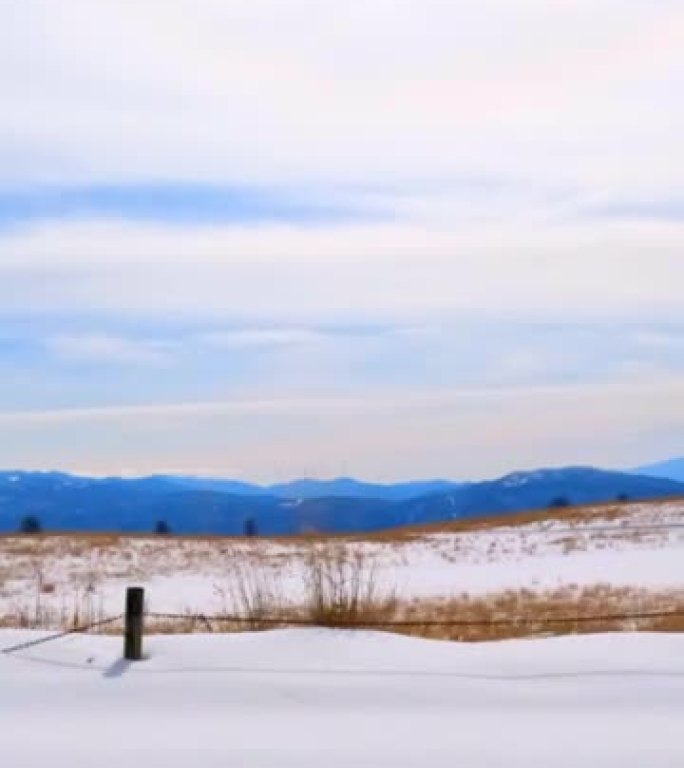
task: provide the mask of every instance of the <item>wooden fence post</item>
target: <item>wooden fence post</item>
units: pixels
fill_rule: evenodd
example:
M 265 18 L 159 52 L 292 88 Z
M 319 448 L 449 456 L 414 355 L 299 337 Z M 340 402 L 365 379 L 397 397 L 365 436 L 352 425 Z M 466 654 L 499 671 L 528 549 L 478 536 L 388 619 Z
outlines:
M 124 639 L 124 658 L 127 660 L 142 660 L 142 655 L 143 622 L 144 610 L 144 589 L 140 587 L 128 587 L 126 594 L 125 618 Z

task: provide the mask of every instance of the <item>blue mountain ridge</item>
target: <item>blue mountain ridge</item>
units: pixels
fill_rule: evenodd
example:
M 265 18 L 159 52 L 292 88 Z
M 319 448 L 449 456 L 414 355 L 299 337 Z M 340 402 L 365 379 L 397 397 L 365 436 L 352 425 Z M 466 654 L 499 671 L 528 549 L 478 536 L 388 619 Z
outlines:
M 483 517 L 543 508 L 553 504 L 577 504 L 606 502 L 619 498 L 637 500 L 684 496 L 684 482 L 584 467 L 571 467 L 512 473 L 496 480 L 463 484 L 434 481 L 400 484 L 395 499 L 341 495 L 339 491 L 369 488 L 376 493 L 378 486 L 345 479 L 334 481 L 303 481 L 267 488 L 231 481 L 162 476 L 134 479 L 112 478 L 97 479 L 73 476 L 64 473 L 0 472 L 0 532 L 16 531 L 25 516 L 36 516 L 45 531 L 151 532 L 158 520 L 164 520 L 174 533 L 236 535 L 243 533 L 245 521 L 252 518 L 261 534 L 282 535 L 311 531 L 328 532 L 366 532 L 404 525 Z M 337 495 L 291 496 L 296 490 L 314 493 L 314 488 Z M 413 489 L 417 495 L 406 497 Z
M 680 458 L 676 458 L 644 466 L 634 470 L 634 474 L 640 474 L 646 476 L 669 479 L 679 482 L 684 482 L 684 457 Z
M 161 475 L 155 477 L 192 490 L 208 490 L 241 495 L 256 496 L 269 495 L 287 499 L 313 499 L 327 497 L 347 497 L 393 501 L 405 501 L 419 496 L 451 490 L 459 486 L 457 482 L 445 480 L 436 480 L 414 481 L 385 484 L 364 482 L 351 478 L 343 477 L 327 480 L 304 478 L 284 483 L 263 486 L 232 480 L 181 476 Z

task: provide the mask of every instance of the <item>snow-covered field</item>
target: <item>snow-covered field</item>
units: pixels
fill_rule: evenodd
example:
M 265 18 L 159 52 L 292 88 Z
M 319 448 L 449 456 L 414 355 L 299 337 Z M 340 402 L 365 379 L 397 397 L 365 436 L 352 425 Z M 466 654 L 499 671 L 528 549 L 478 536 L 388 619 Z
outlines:
M 73 635 L 0 657 L 0 765 L 16 768 L 143 765 L 147 768 L 183 766 L 231 766 L 267 768 L 409 768 L 579 768 L 681 768 L 684 764 L 684 633 L 622 633 L 477 643 L 451 643 L 377 632 L 312 629 L 289 629 L 239 634 L 147 635 L 144 662 L 123 663 L 121 636 Z M 495 594 L 520 587 L 542 593 L 562 587 L 600 585 L 681 592 L 684 582 L 684 501 L 602 508 L 459 531 L 406 532 L 331 542 L 374 563 L 381 585 L 396 588 L 401 598 L 432 598 Z M 72 619 L 74 608 L 82 619 L 121 613 L 124 588 L 133 583 L 147 586 L 149 610 L 225 612 L 237 568 L 264 575 L 290 600 L 302 593 L 311 541 L 49 536 L 0 538 L 0 615 L 7 623 L 38 606 L 49 625 Z M 0 649 L 42 634 L 26 630 L 0 629 Z
M 111 636 L 72 636 L 0 658 L 0 764 L 13 768 L 108 768 L 140 765 L 150 768 L 237 766 L 244 768 L 458 768 L 680 768 L 684 763 L 684 635 L 616 634 L 476 644 L 447 643 L 377 633 L 307 629 L 228 635 L 155 636 L 146 639 L 147 660 L 127 665 L 120 661 L 121 640 Z M 33 635 L 27 631 L 0 630 L 0 648 Z
M 635 504 L 569 513 L 567 519 L 549 519 L 471 531 L 407 534 L 361 539 L 338 545 L 362 552 L 376 565 L 378 581 L 404 598 L 478 596 L 517 588 L 541 592 L 569 586 L 590 587 L 598 584 L 645 589 L 682 589 L 684 585 L 684 501 Z M 304 560 L 310 544 L 298 541 L 110 537 L 64 537 L 0 537 L 0 619 L 34 611 L 36 607 L 54 623 L 60 616 L 71 617 L 76 609 L 81 617 L 121 613 L 124 588 L 132 583 L 147 587 L 148 607 L 154 611 L 215 613 L 230 610 L 231 580 L 240 564 L 268 573 L 285 598 L 295 600 L 302 590 Z

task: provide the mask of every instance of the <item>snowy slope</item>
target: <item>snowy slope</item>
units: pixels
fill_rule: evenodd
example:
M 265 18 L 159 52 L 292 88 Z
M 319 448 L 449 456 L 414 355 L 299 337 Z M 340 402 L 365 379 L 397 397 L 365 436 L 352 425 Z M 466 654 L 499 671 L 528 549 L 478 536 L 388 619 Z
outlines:
M 147 639 L 148 660 L 127 666 L 119 660 L 121 640 L 111 637 L 72 637 L 0 658 L 0 763 L 13 768 L 117 767 L 139 763 L 147 768 L 230 766 L 268 768 L 410 768 L 549 768 L 678 768 L 684 764 L 682 717 L 684 710 L 684 635 L 604 635 L 472 645 L 443 643 L 375 633 L 316 630 L 287 630 L 241 635 L 158 636 Z M 31 635 L 27 632 L 0 630 L 0 648 Z
M 518 525 L 463 532 L 426 533 L 391 539 L 359 539 L 344 545 L 363 552 L 376 564 L 379 581 L 405 598 L 480 595 L 512 589 L 550 590 L 572 585 L 590 587 L 597 584 L 659 589 L 684 587 L 684 502 L 626 504 L 619 508 L 619 517 L 609 507 L 587 512 L 585 519 L 549 519 Z M 117 538 L 107 541 L 62 537 L 34 539 L 0 538 L 0 616 L 35 610 L 37 600 L 46 616 L 71 615 L 76 605 L 82 617 L 121 613 L 124 588 L 134 582 L 147 587 L 150 608 L 157 611 L 218 613 L 233 608 L 225 602 L 230 589 L 231 568 L 242 563 L 268 574 L 286 599 L 296 600 L 301 593 L 306 545 L 299 541 L 156 538 Z

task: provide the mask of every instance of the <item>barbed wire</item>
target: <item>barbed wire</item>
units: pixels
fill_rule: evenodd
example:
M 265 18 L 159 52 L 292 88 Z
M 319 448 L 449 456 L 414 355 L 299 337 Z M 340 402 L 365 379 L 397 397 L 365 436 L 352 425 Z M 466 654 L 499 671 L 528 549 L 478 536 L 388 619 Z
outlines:
M 0 650 L 0 654 L 8 654 L 60 639 L 69 635 L 83 633 L 95 628 L 113 623 L 122 619 L 124 615 L 119 615 L 76 627 L 36 639 L 29 640 Z
M 202 622 L 211 632 L 213 623 L 234 624 L 253 627 L 299 627 L 353 629 L 391 629 L 437 627 L 442 628 L 468 628 L 546 626 L 569 624 L 584 624 L 602 622 L 651 620 L 684 617 L 684 607 L 669 610 L 552 616 L 518 616 L 494 619 L 428 619 L 424 618 L 387 620 L 379 619 L 346 619 L 333 617 L 327 621 L 291 616 L 248 616 L 233 614 L 217 614 L 209 615 L 202 613 L 193 614 L 165 612 L 145 612 L 145 618 L 154 619 Z M 42 637 L 22 642 L 0 650 L 0 654 L 9 654 L 27 649 L 75 634 L 81 634 L 96 628 L 114 623 L 123 619 L 123 615 L 118 615 Z
M 159 619 L 196 621 L 250 625 L 356 628 L 447 627 L 470 627 L 543 625 L 547 624 L 582 623 L 656 619 L 675 617 L 684 617 L 684 608 L 679 609 L 645 612 L 630 612 L 564 616 L 521 616 L 498 619 L 409 619 L 387 620 L 338 620 L 332 619 L 328 622 L 298 617 L 283 617 L 267 616 L 253 617 L 241 615 L 221 614 L 216 615 L 151 612 L 146 613 L 146 617 Z

